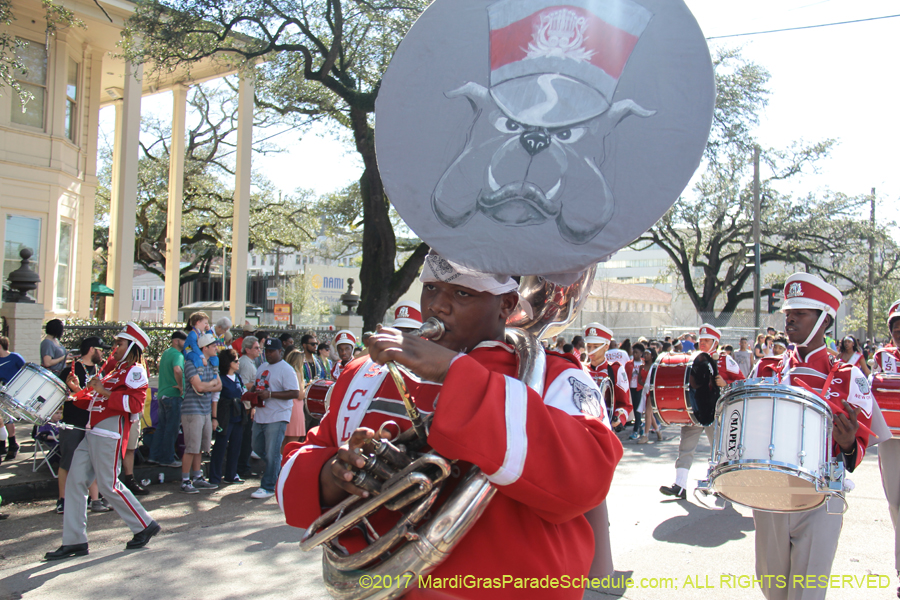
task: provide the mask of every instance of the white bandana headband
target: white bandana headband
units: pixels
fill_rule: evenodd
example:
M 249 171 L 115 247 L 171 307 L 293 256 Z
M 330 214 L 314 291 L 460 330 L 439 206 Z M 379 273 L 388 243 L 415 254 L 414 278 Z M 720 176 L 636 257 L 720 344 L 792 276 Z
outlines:
M 518 289 L 518 283 L 509 276 L 489 274 L 465 267 L 444 258 L 432 251 L 426 256 L 420 280 L 423 283 L 442 282 L 457 285 L 479 292 L 485 292 L 495 295 L 501 295 Z

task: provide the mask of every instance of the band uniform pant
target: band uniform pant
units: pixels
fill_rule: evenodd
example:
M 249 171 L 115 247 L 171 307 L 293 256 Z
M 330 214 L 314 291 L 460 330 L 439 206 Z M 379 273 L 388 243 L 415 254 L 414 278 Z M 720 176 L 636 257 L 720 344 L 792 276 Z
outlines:
M 818 508 L 808 511 L 789 513 L 776 513 L 754 510 L 756 569 L 757 577 L 763 580 L 762 591 L 767 600 L 820 600 L 825 598 L 827 587 L 805 587 L 799 584 L 793 585 L 793 576 L 830 576 L 844 517 L 840 514 L 828 514 L 824 504 Z
M 684 425 L 681 429 L 681 433 L 679 445 L 679 455 L 675 465 L 676 469 L 684 468 L 689 470 L 693 462 L 693 455 L 699 443 L 701 433 L 705 432 L 711 447 L 713 445 L 714 425 L 705 426 Z
M 66 484 L 66 502 L 63 527 L 63 545 L 87 543 L 87 509 L 88 487 L 96 478 L 99 491 L 134 533 L 142 531 L 152 522 L 152 518 L 126 487 L 118 480 L 123 454 L 123 434 L 130 425 L 123 417 L 111 417 L 102 421 L 92 429 L 108 432 L 104 435 L 88 431 L 74 453 Z M 117 440 L 113 434 L 118 434 Z
M 895 567 L 900 572 L 900 438 L 895 437 L 878 444 L 878 458 L 885 494 L 888 501 L 889 510 L 894 529 L 895 545 L 894 549 Z

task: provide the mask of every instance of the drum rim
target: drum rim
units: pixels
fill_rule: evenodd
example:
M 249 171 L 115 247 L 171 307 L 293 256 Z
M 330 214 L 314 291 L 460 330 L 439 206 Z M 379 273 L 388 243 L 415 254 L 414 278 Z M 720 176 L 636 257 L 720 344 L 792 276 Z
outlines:
M 708 356 L 711 362 L 715 363 L 709 353 L 697 350 L 689 353 L 667 352 L 659 354 L 651 369 L 648 379 L 648 398 L 655 416 L 663 426 L 673 425 L 707 427 L 713 426 L 716 421 L 715 417 L 708 423 L 704 424 L 699 421 L 690 405 L 688 393 L 689 386 L 688 381 L 688 369 L 686 369 L 681 385 L 657 386 L 656 381 L 659 366 L 665 357 L 671 356 L 687 358 L 684 362 L 674 366 L 683 366 L 692 365 L 697 356 L 701 354 Z M 684 405 L 684 413 L 690 418 L 690 423 L 680 423 L 666 420 L 662 415 L 657 403 L 655 391 L 657 387 L 661 389 L 682 389 L 681 398 Z M 673 410 L 678 413 L 678 409 L 664 409 L 668 411 Z M 722 396 L 717 401 L 717 410 Z
M 795 475 L 812 483 L 827 483 L 830 479 L 804 467 L 800 467 L 779 461 L 769 461 L 757 459 L 742 459 L 721 462 L 710 468 L 708 476 L 712 486 L 714 478 L 720 475 L 735 471 L 746 470 L 738 467 L 749 466 L 757 466 L 756 471 L 770 471 L 783 473 L 785 469 L 792 472 L 787 474 Z M 827 468 L 827 463 L 819 466 Z M 768 468 L 772 466 L 779 468 Z
M 32 362 L 24 364 L 12 379 L 4 385 L 4 388 L 8 388 L 10 384 L 14 383 L 23 372 L 27 370 L 32 370 L 46 378 L 49 382 L 56 386 L 63 394 L 68 395 L 66 386 L 55 373 L 44 367 Z
M 812 506 L 792 509 L 776 509 L 754 506 L 735 500 L 725 493 L 715 488 L 715 478 L 721 475 L 742 470 L 732 465 L 732 468 L 726 469 L 716 473 L 717 469 L 710 469 L 708 476 L 710 490 L 731 502 L 751 509 L 777 513 L 796 512 L 804 512 L 818 508 L 830 497 L 837 495 L 827 490 L 823 491 L 817 484 L 821 484 L 824 489 L 830 480 L 826 477 L 802 472 L 796 474 L 799 478 L 812 483 L 816 488 L 802 495 L 817 495 L 821 500 Z M 796 467 L 773 461 L 763 461 L 761 468 L 754 470 L 773 472 L 784 474 L 782 470 L 769 468 L 769 465 L 778 464 L 794 471 L 799 471 Z
M 808 407 L 812 410 L 824 416 L 827 420 L 826 427 L 829 430 L 833 428 L 833 421 L 834 417 L 833 412 L 824 400 L 816 398 L 814 400 L 804 397 L 800 398 L 783 396 L 775 394 L 767 395 L 756 394 L 752 396 L 752 400 L 758 400 L 779 399 Z M 725 395 L 721 397 L 717 403 L 716 412 L 716 421 L 718 421 L 722 413 L 729 407 L 739 403 L 743 403 L 742 395 L 732 394 L 730 389 Z M 736 396 L 738 398 L 731 402 L 725 402 L 725 399 Z

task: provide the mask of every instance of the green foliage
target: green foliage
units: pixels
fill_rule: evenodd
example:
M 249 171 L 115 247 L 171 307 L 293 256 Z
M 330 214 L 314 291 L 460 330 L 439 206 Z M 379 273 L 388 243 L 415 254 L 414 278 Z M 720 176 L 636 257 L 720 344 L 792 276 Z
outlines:
M 27 74 L 28 70 L 25 64 L 19 57 L 17 51 L 21 47 L 21 43 L 12 33 L 10 27 L 15 18 L 12 9 L 12 0 L 0 0 L 0 23 L 6 27 L 0 31 L 0 96 L 2 96 L 5 87 L 9 87 L 18 95 L 24 111 L 26 104 L 34 97 L 31 93 L 21 87 L 17 80 L 16 74 Z M 45 13 L 46 29 L 47 35 L 53 35 L 59 27 L 84 27 L 83 23 L 75 16 L 74 12 L 54 0 L 40 0 Z
M 125 326 L 124 322 L 101 321 L 94 319 L 69 319 L 64 322 L 65 329 L 60 341 L 65 348 L 77 352 L 83 339 L 92 336 L 100 337 L 107 345 L 114 346 L 116 336 Z M 147 334 L 150 338 L 150 343 L 144 355 L 150 375 L 155 375 L 158 371 L 158 362 L 161 355 L 169 346 L 172 332 L 179 329 L 183 329 L 183 324 L 178 323 L 164 324 L 154 322 L 138 321 L 137 323 Z
M 285 284 L 280 286 L 279 294 L 283 301 L 292 305 L 292 312 L 295 324 L 307 326 L 316 326 L 320 324 L 321 317 L 331 315 L 332 307 L 318 298 L 312 285 L 311 278 L 304 274 L 292 277 Z

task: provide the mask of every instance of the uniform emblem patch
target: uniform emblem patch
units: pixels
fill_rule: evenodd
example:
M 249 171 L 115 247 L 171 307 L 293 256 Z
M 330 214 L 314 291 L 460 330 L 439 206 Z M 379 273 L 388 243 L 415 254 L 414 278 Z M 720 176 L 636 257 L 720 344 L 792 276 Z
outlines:
M 582 413 L 599 418 L 602 416 L 600 393 L 595 389 L 591 388 L 574 377 L 569 377 L 567 381 L 572 385 L 573 391 L 572 399 L 577 409 Z
M 136 371 L 132 373 L 132 376 L 133 380 L 138 381 L 142 378 L 142 374 L 138 371 Z
M 869 394 L 870 392 L 868 381 L 866 378 L 856 378 L 855 380 L 858 387 L 861 393 L 865 394 Z

